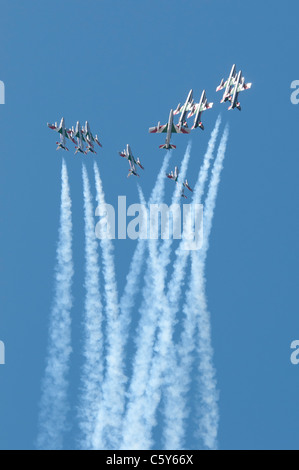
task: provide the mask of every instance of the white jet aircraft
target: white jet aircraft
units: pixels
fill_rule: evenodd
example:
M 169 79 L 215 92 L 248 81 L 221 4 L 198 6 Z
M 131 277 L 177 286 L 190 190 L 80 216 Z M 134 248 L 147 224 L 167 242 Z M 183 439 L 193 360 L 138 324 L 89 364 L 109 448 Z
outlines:
M 246 84 L 244 78 L 242 78 L 242 72 L 236 73 L 236 65 L 233 65 L 231 72 L 227 81 L 222 80 L 220 84 L 216 90 L 217 92 L 225 88 L 225 90 L 221 102 L 222 103 L 229 101 L 232 101 L 232 97 L 237 89 L 237 95 L 241 91 L 243 91 L 251 88 L 252 84 L 250 83 Z M 238 96 L 233 100 L 234 104 L 233 107 L 228 108 L 232 109 L 236 108 L 241 109 L 237 104 Z M 236 87 L 237 84 L 237 88 Z
M 122 157 L 127 159 L 129 163 L 130 167 L 129 173 L 128 176 L 129 177 L 132 175 L 140 177 L 139 176 L 137 173 L 135 165 L 138 165 L 143 171 L 144 169 L 144 168 L 141 163 L 139 158 L 135 159 L 132 152 L 129 144 L 127 144 L 126 150 L 125 148 L 123 152 L 119 152 L 119 155 Z
M 239 99 L 239 93 L 242 91 L 250 89 L 252 85 L 251 83 L 245 83 L 245 79 L 246 78 L 242 77 L 242 73 L 241 70 L 238 74 L 236 82 L 228 98 L 228 99 L 231 103 L 230 107 L 227 109 L 230 110 L 237 108 L 240 112 L 241 111 L 241 107 L 238 97 Z
M 224 94 L 222 99 L 221 102 L 222 103 L 228 100 L 229 97 L 233 86 L 235 85 L 237 78 L 236 65 L 233 65 L 228 79 L 225 82 L 223 78 L 220 84 L 217 88 L 216 90 L 217 92 L 225 88 Z
M 179 104 L 177 108 L 174 112 L 174 115 L 181 113 L 181 115 L 178 124 L 180 126 L 188 127 L 187 120 L 186 121 L 187 113 L 192 110 L 194 102 L 193 97 L 193 90 L 191 89 L 189 93 L 185 103 L 182 107 L 180 103 Z
M 165 176 L 168 178 L 172 180 L 177 184 L 179 184 L 178 180 L 179 178 L 179 169 L 176 165 L 174 172 L 173 171 Z M 193 190 L 189 185 L 187 178 L 183 184 L 182 193 L 181 195 L 182 197 L 187 198 L 184 193 L 184 188 L 186 188 L 192 192 L 193 192 Z
M 195 115 L 195 119 L 192 128 L 193 129 L 200 127 L 203 131 L 204 130 L 204 126 L 201 121 L 201 117 L 203 112 L 213 107 L 213 103 L 208 103 L 205 90 L 202 93 L 201 99 L 200 99 L 199 103 L 195 104 L 189 114 L 188 118 L 193 117 L 191 116 Z
M 141 176 L 137 173 L 135 165 L 130 161 L 129 160 L 130 168 L 127 178 L 128 176 L 128 178 L 133 175 L 139 177 Z
M 176 146 L 170 143 L 171 139 L 172 133 L 189 134 L 190 130 L 181 125 L 180 126 L 173 123 L 173 110 L 170 111 L 169 119 L 168 123 L 164 125 L 160 125 L 160 121 L 157 126 L 149 129 L 150 134 L 151 133 L 167 133 L 166 140 L 165 144 L 158 147 L 161 149 L 176 149 Z
M 87 144 L 87 148 L 86 153 L 90 152 L 96 154 L 95 150 L 94 149 L 94 143 L 97 143 L 101 148 L 102 146 L 102 145 L 99 140 L 97 135 L 96 134 L 95 138 L 91 132 L 90 127 L 88 121 L 86 121 L 85 126 L 85 128 L 82 128 L 82 133 L 84 136 Z
M 65 139 L 67 138 L 71 140 L 75 143 L 74 139 L 72 137 L 72 131 L 65 128 L 65 122 L 64 118 L 62 118 L 59 126 L 57 125 L 57 121 L 55 124 L 51 124 L 47 123 L 47 125 L 50 129 L 54 130 L 60 134 L 60 142 L 55 142 L 58 146 L 56 150 L 62 149 L 68 151 L 70 150 L 66 147 L 66 141 Z
M 75 131 L 73 127 L 72 130 L 72 137 L 77 139 L 77 144 L 75 148 L 76 148 L 75 155 L 79 152 L 86 155 L 87 152 L 85 151 L 83 142 L 86 142 L 85 136 L 83 135 L 79 120 L 76 125 L 76 126 Z

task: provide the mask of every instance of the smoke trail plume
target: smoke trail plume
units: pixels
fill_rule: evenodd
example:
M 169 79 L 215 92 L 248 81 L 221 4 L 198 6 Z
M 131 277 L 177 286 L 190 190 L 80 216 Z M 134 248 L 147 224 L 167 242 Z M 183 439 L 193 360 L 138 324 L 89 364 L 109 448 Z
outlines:
M 194 352 L 197 351 L 199 358 L 200 386 L 201 407 L 200 432 L 205 444 L 208 448 L 216 448 L 216 442 L 218 418 L 218 411 L 215 372 L 213 366 L 213 353 L 211 345 L 210 328 L 210 320 L 207 311 L 202 311 L 206 304 L 204 286 L 204 270 L 216 199 L 228 136 L 228 128 L 226 128 L 222 137 L 213 169 L 204 211 L 204 237 L 202 250 L 192 254 L 190 285 L 186 295 L 186 302 L 184 308 L 184 320 L 182 337 L 178 349 L 178 366 L 172 380 L 172 384 L 175 391 L 176 401 L 179 405 L 179 412 L 183 420 L 187 419 L 188 413 L 186 406 L 186 396 L 190 388 L 192 367 L 194 360 Z M 178 439 L 168 427 L 168 438 Z M 172 405 L 176 403 L 172 400 Z
M 168 284 L 167 297 L 169 302 L 170 312 L 169 318 L 162 317 L 160 326 L 161 336 L 164 336 L 163 331 L 170 330 L 168 346 L 164 355 L 164 367 L 166 371 L 166 384 L 164 406 L 164 418 L 165 424 L 164 435 L 165 449 L 182 449 L 185 433 L 185 421 L 187 418 L 187 411 L 184 405 L 184 391 L 188 386 L 190 379 L 185 376 L 181 379 L 182 369 L 178 369 L 177 359 L 175 353 L 175 346 L 173 342 L 173 330 L 179 308 L 179 300 L 181 296 L 182 289 L 186 274 L 187 265 L 190 254 L 188 250 L 184 249 L 184 240 L 189 234 L 185 233 L 176 252 L 176 258 L 174 263 L 173 274 Z M 209 172 L 210 165 L 213 158 L 216 143 L 219 132 L 222 117 L 218 116 L 215 126 L 212 132 L 194 190 L 192 205 L 200 204 L 203 196 Z
M 152 432 L 156 422 L 156 412 L 161 396 L 161 387 L 163 379 L 163 361 L 161 357 L 164 353 L 164 343 L 169 340 L 169 332 L 162 317 L 169 317 L 168 302 L 165 293 L 165 285 L 167 273 L 167 266 L 170 261 L 171 248 L 173 241 L 172 236 L 164 240 L 159 254 L 158 265 L 153 275 L 155 279 L 152 288 L 152 294 L 153 300 L 149 307 L 151 317 L 157 316 L 159 326 L 164 327 L 160 334 L 157 344 L 150 353 L 150 356 L 148 360 L 151 365 L 148 376 L 144 385 L 145 393 L 142 406 L 143 410 L 144 429 L 142 438 L 144 447 L 149 449 L 153 444 Z M 182 186 L 185 179 L 191 152 L 191 143 L 189 143 L 182 162 L 178 183 L 175 187 L 172 199 L 172 205 L 174 212 L 180 209 L 178 205 L 181 198 Z M 176 216 L 175 212 L 172 216 Z
M 100 241 L 102 251 L 105 294 L 106 330 L 106 339 L 107 343 L 106 354 L 106 370 L 103 388 L 103 402 L 100 408 L 97 419 L 96 428 L 94 435 L 94 448 L 99 449 L 107 448 L 112 449 L 118 449 L 121 436 L 121 425 L 120 418 L 123 414 L 124 410 L 124 402 L 126 378 L 124 374 L 125 367 L 124 360 L 122 353 L 122 331 L 119 311 L 118 292 L 115 272 L 114 249 L 111 239 L 103 237 Z M 95 180 L 98 206 L 103 208 L 105 205 L 105 198 L 102 183 L 97 165 L 94 163 Z
M 67 401 L 69 363 L 71 352 L 71 317 L 72 299 L 71 290 L 73 274 L 72 247 L 72 220 L 70 192 L 66 165 L 63 159 L 62 166 L 62 177 L 61 204 L 59 237 L 57 249 L 57 260 L 55 280 L 55 296 L 50 319 L 48 352 L 44 379 L 42 385 L 42 393 L 39 420 L 39 432 L 37 443 L 39 449 L 48 449 L 59 450 L 63 448 L 63 434 L 66 430 L 67 426 L 68 400 Z
M 128 329 L 131 322 L 132 310 L 135 304 L 136 296 L 138 292 L 140 281 L 140 277 L 143 265 L 146 248 L 146 240 L 139 238 L 137 244 L 137 246 L 134 253 L 126 280 L 126 283 L 123 294 L 120 301 L 121 322 L 122 330 L 123 348 L 127 342 L 128 333 Z M 146 207 L 146 202 L 141 188 L 138 184 L 138 191 L 139 195 L 140 203 L 143 207 Z
M 147 267 L 145 277 L 145 283 L 143 291 L 143 299 L 140 311 L 141 317 L 139 326 L 136 335 L 136 354 L 133 366 L 133 373 L 129 391 L 129 401 L 123 425 L 123 436 L 122 449 L 146 449 L 148 445 L 147 439 L 145 435 L 145 430 L 147 425 L 144 421 L 144 401 L 148 377 L 151 361 L 157 323 L 157 308 L 153 308 L 157 301 L 156 294 L 159 290 L 157 275 L 159 271 L 158 240 L 152 238 L 148 243 L 149 255 L 147 262 Z M 164 196 L 165 180 L 165 173 L 172 153 L 168 153 L 164 159 L 162 167 L 159 174 L 149 202 L 151 204 L 156 204 L 162 202 Z
M 188 258 L 189 258 L 190 252 L 184 249 L 184 239 L 186 238 L 186 234 L 184 234 L 183 239 L 180 243 L 178 248 L 176 251 L 176 258 L 174 264 L 173 273 L 168 286 L 168 292 L 167 296 L 172 308 L 176 308 L 177 304 L 177 299 L 180 298 L 182 284 L 185 277 Z M 198 176 L 193 195 L 192 204 L 200 204 L 203 196 L 209 172 L 210 165 L 213 158 L 216 143 L 221 123 L 221 118 L 219 115 L 215 125 L 215 126 L 212 132 L 204 158 Z
M 216 160 L 214 165 L 208 194 L 205 203 L 204 228 L 205 226 L 204 241 L 202 252 L 194 252 L 192 256 L 192 275 L 194 279 L 194 290 L 193 294 L 195 301 L 195 307 L 198 325 L 197 340 L 196 346 L 199 359 L 199 381 L 200 411 L 199 432 L 205 447 L 209 449 L 216 449 L 219 419 L 218 398 L 217 385 L 213 360 L 213 349 L 211 343 L 211 328 L 210 315 L 207 306 L 205 290 L 205 265 L 207 254 L 209 247 L 209 241 L 216 203 L 217 196 L 226 150 L 229 133 L 229 129 L 227 125 L 220 143 Z
M 85 361 L 82 372 L 82 383 L 81 402 L 79 408 L 80 427 L 83 435 L 83 439 L 81 439 L 81 447 L 86 450 L 93 450 L 93 442 L 92 437 L 94 432 L 102 394 L 101 390 L 104 373 L 104 354 L 102 328 L 102 306 L 99 279 L 99 264 L 97 248 L 98 244 L 95 233 L 94 211 L 87 170 L 83 164 L 82 171 L 83 185 L 84 207 L 85 233 L 85 287 L 86 291 L 84 324 L 85 332 L 84 357 Z

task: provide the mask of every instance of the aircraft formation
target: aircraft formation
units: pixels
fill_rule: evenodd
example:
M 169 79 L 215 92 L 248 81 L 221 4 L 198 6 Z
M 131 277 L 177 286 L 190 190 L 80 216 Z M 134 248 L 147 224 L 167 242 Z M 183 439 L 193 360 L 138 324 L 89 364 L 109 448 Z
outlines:
M 159 148 L 169 150 L 177 148 L 171 142 L 172 134 L 190 134 L 191 130 L 199 128 L 204 130 L 204 126 L 202 122 L 202 114 L 207 110 L 212 109 L 213 103 L 208 102 L 205 89 L 202 93 L 198 103 L 195 102 L 193 96 L 193 90 L 191 89 L 184 104 L 179 104 L 175 110 L 171 109 L 167 123 L 163 125 L 159 122 L 156 126 L 149 128 L 149 133 L 154 134 L 166 134 L 165 144 L 160 145 Z M 94 149 L 95 143 L 102 147 L 97 135 L 94 138 L 87 120 L 83 128 L 78 121 L 75 128 L 67 129 L 65 125 L 64 117 L 59 124 L 47 124 L 50 129 L 54 130 L 60 134 L 60 140 L 57 144 L 57 149 L 69 150 L 66 146 L 66 139 L 71 140 L 75 145 L 75 154 L 80 153 L 85 155 L 89 152 L 96 154 Z M 220 103 L 230 102 L 228 110 L 237 109 L 241 112 L 241 105 L 239 99 L 240 92 L 250 89 L 252 85 L 251 83 L 246 83 L 241 71 L 237 72 L 236 64 L 233 66 L 227 80 L 222 79 L 219 86 L 216 88 L 216 92 L 224 90 L 224 93 Z M 130 167 L 128 177 L 132 176 L 141 177 L 137 172 L 136 166 L 144 170 L 139 158 L 135 159 L 129 143 L 123 151 L 118 153 L 120 156 L 127 159 Z M 165 176 L 174 181 L 178 184 L 179 169 L 175 166 L 175 171 Z M 182 193 L 182 197 L 187 198 L 184 193 L 185 188 L 191 190 L 187 180 L 183 184 Z M 194 117 L 193 125 L 189 128 L 187 120 Z M 180 115 L 178 123 L 174 124 L 174 116 Z
M 203 91 L 199 102 L 195 104 L 193 97 L 193 90 L 191 89 L 183 106 L 178 105 L 175 111 L 171 110 L 170 113 L 168 123 L 162 126 L 159 121 L 158 125 L 149 129 L 149 133 L 167 133 L 165 144 L 158 147 L 161 149 L 176 149 L 175 145 L 171 144 L 171 137 L 173 133 L 186 134 L 190 134 L 190 129 L 188 125 L 187 119 L 195 116 L 194 122 L 191 128 L 191 130 L 198 128 L 204 130 L 204 126 L 201 119 L 203 112 L 213 107 L 213 103 L 208 102 L 205 89 Z M 237 109 L 241 111 L 241 106 L 239 100 L 239 92 L 250 89 L 252 85 L 251 83 L 246 83 L 241 71 L 237 72 L 236 65 L 233 65 L 229 76 L 227 80 L 222 79 L 220 84 L 215 91 L 218 91 L 225 89 L 221 103 L 230 102 L 228 110 Z M 174 124 L 172 116 L 180 114 L 179 120 L 177 124 Z
M 70 150 L 66 146 L 66 139 L 71 140 L 75 145 L 75 154 L 80 153 L 85 155 L 89 152 L 96 154 L 96 152 L 94 149 L 94 144 L 97 143 L 101 148 L 102 146 L 96 134 L 95 138 L 91 132 L 90 127 L 87 120 L 85 124 L 85 127 L 81 127 L 78 120 L 75 128 L 67 129 L 65 126 L 65 121 L 63 117 L 58 127 L 57 122 L 54 124 L 47 124 L 50 129 L 54 130 L 60 134 L 60 141 L 55 143 L 59 146 L 57 146 L 57 150 L 62 149 L 68 151 Z

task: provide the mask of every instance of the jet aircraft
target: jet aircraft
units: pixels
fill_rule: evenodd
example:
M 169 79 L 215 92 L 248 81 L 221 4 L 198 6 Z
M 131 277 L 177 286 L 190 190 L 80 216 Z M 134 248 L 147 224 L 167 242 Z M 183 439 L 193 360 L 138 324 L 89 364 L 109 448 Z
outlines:
M 94 149 L 94 143 L 96 143 L 99 145 L 98 146 L 102 147 L 102 145 L 99 140 L 97 135 L 96 134 L 95 138 L 91 132 L 90 127 L 88 121 L 86 121 L 85 126 L 85 128 L 82 128 L 82 133 L 84 136 L 87 144 L 87 148 L 86 153 L 90 152 L 96 154 L 95 150 Z
M 252 85 L 251 83 L 245 83 L 245 79 L 246 78 L 242 77 L 242 73 L 241 70 L 238 74 L 236 82 L 230 95 L 228 99 L 231 103 L 230 107 L 227 109 L 229 110 L 237 108 L 237 109 L 241 111 L 241 107 L 238 97 L 239 99 L 239 93 L 242 91 L 250 89 Z
M 195 115 L 194 123 L 192 127 L 192 129 L 198 128 L 198 127 L 204 130 L 204 126 L 201 121 L 202 113 L 207 110 L 212 108 L 213 107 L 213 103 L 208 103 L 205 90 L 202 93 L 199 103 L 194 104 L 192 109 L 189 114 L 188 117 L 189 118 Z
M 168 176 L 166 177 L 172 180 L 177 184 L 179 184 L 178 178 L 179 180 L 179 170 L 177 166 L 176 165 L 174 172 L 173 171 L 165 176 Z M 190 186 L 187 179 L 183 182 L 182 197 L 183 197 L 187 198 L 184 193 L 184 188 L 186 188 L 192 192 L 194 192 L 193 191 Z
M 125 158 L 129 161 L 130 167 L 129 173 L 128 176 L 129 177 L 132 175 L 140 177 L 139 176 L 137 173 L 135 164 L 136 165 L 139 166 L 143 171 L 144 169 L 144 168 L 141 163 L 139 158 L 135 159 L 135 158 L 133 155 L 131 148 L 129 144 L 127 144 L 126 149 L 123 150 L 123 152 L 119 152 L 119 155 L 124 158 Z
M 47 125 L 50 129 L 54 130 L 60 134 L 60 141 L 55 143 L 58 145 L 57 150 L 62 149 L 67 151 L 69 150 L 66 146 L 66 141 L 65 139 L 67 138 L 71 140 L 75 143 L 74 139 L 72 137 L 72 131 L 68 129 L 65 128 L 65 122 L 64 118 L 62 118 L 59 126 L 57 125 L 57 121 L 55 124 L 51 124 L 47 123 Z
M 225 90 L 221 102 L 222 103 L 229 101 L 231 102 L 231 106 L 228 109 L 230 110 L 236 108 L 241 110 L 241 106 L 238 100 L 239 91 L 243 91 L 251 88 L 252 84 L 250 83 L 245 83 L 245 79 L 242 75 L 241 71 L 237 73 L 236 70 L 236 65 L 233 65 L 231 72 L 227 81 L 225 81 L 222 79 L 220 84 L 215 91 L 219 91 L 225 88 Z
M 160 121 L 157 126 L 149 129 L 150 134 L 151 133 L 167 133 L 165 144 L 159 146 L 160 149 L 167 149 L 167 150 L 176 148 L 176 146 L 170 143 L 172 134 L 173 133 L 189 134 L 190 130 L 187 128 L 181 125 L 177 125 L 173 123 L 173 110 L 170 111 L 169 119 L 168 123 L 164 125 L 160 125 Z
M 174 115 L 181 113 L 181 115 L 178 124 L 180 126 L 188 127 L 187 118 L 187 113 L 191 111 L 194 103 L 193 95 L 193 91 L 191 88 L 185 103 L 182 107 L 180 103 L 174 112 Z
M 77 144 L 75 148 L 76 148 L 75 154 L 77 154 L 79 152 L 86 155 L 87 152 L 85 151 L 84 146 L 84 142 L 86 142 L 85 136 L 83 134 L 82 130 L 80 126 L 80 122 L 78 120 L 76 126 L 75 131 L 73 128 L 72 131 L 72 136 L 77 139 Z

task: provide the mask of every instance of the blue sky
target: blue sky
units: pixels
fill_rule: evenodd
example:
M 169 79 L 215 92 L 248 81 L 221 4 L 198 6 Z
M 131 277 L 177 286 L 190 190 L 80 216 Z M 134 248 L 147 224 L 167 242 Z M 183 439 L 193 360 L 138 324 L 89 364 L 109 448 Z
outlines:
M 53 294 L 53 276 L 59 212 L 61 155 L 55 151 L 55 136 L 45 125 L 64 116 L 68 125 L 88 119 L 94 131 L 98 131 L 104 147 L 97 156 L 108 202 L 115 204 L 119 195 L 127 195 L 129 204 L 138 201 L 136 181 L 126 180 L 126 163 L 117 156 L 128 142 L 144 163 L 146 170 L 141 181 L 144 192 L 148 198 L 164 155 L 157 149 L 163 139 L 148 134 L 148 127 L 168 120 L 169 109 L 177 106 L 192 87 L 197 101 L 204 87 L 215 108 L 204 116 L 205 132 L 197 131 L 192 134 L 192 154 L 188 179 L 193 186 L 212 129 L 218 114 L 230 125 L 230 138 L 218 199 L 207 266 L 207 288 L 220 399 L 220 417 L 219 444 L 221 449 L 298 448 L 298 370 L 290 364 L 290 345 L 299 335 L 298 296 L 298 186 L 299 168 L 297 134 L 299 107 L 290 103 L 290 83 L 298 77 L 297 54 L 299 4 L 294 0 L 286 3 L 254 0 L 250 2 L 207 0 L 137 2 L 132 0 L 42 2 L 13 0 L 1 4 L 0 25 L 1 79 L 6 85 L 6 104 L 0 106 L 0 225 L 0 339 L 6 344 L 7 364 L 0 367 L 0 449 L 33 448 L 37 430 L 38 404 L 46 350 L 48 318 Z M 83 303 L 84 247 L 81 160 L 68 153 L 66 157 L 70 178 L 74 215 L 75 306 L 73 312 L 75 349 L 71 369 L 72 388 L 70 400 L 75 404 L 80 360 L 80 333 Z M 235 62 L 254 87 L 242 97 L 243 112 L 227 112 L 215 90 L 221 79 L 227 75 Z M 116 242 L 117 277 L 121 291 L 135 243 Z M 172 158 L 172 165 L 180 162 L 189 138 L 174 136 L 177 151 Z M 92 177 L 92 159 L 89 155 L 87 165 Z M 169 183 L 166 194 L 169 200 L 173 186 Z

